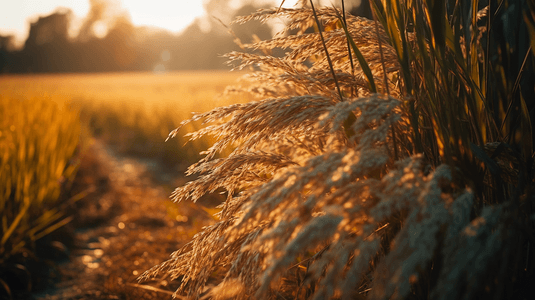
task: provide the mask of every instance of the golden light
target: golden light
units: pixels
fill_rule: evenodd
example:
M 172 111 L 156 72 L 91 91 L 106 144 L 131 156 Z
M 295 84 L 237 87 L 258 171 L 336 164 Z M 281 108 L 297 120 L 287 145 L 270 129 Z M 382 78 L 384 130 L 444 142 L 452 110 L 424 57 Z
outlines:
M 129 13 L 132 19 L 132 23 L 137 26 L 141 26 L 146 25 L 163 28 L 175 32 L 179 32 L 189 25 L 196 18 L 204 14 L 203 1 L 181 0 L 167 1 L 169 0 L 153 0 L 149 1 L 143 0 L 122 0 L 122 5 Z
M 20 0 L 16 1 L 9 1 L 5 3 L 0 11 L 0 35 L 14 35 L 18 45 L 22 44 L 27 37 L 31 22 L 35 22 L 39 18 L 53 13 L 59 8 L 67 8 L 73 12 L 73 18 L 72 23 L 74 27 L 82 25 L 84 18 L 87 18 L 93 3 L 98 5 L 105 4 L 110 13 L 119 13 L 123 12 L 128 15 L 135 26 L 142 26 L 159 27 L 174 32 L 180 32 L 190 24 L 196 18 L 204 15 L 203 1 L 179 0 L 170 1 L 162 0 L 81 0 L 77 1 L 67 0 Z M 105 35 L 106 29 L 104 25 L 97 24 L 97 34 Z

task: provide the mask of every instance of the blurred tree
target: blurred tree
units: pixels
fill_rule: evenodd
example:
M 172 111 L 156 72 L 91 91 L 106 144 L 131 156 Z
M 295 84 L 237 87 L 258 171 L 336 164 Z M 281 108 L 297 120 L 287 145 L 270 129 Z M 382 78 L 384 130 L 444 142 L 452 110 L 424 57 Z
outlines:
M 134 37 L 135 29 L 130 20 L 125 14 L 116 18 L 112 28 L 109 31 L 104 39 L 104 43 L 108 50 L 107 54 L 111 56 L 115 69 L 121 71 L 132 70 L 132 66 L 136 57 L 136 48 Z
M 231 26 L 232 29 L 238 37 L 244 43 L 249 43 L 253 42 L 253 36 L 256 35 L 260 40 L 264 40 L 268 39 L 272 37 L 272 30 L 267 24 L 263 24 L 258 21 L 251 21 L 244 25 L 235 24 Z M 249 15 L 261 8 L 267 8 L 267 6 L 256 6 L 251 3 L 248 3 L 236 11 L 233 15 L 233 19 L 238 16 L 244 16 Z
M 215 17 L 219 19 L 223 22 L 228 24 L 232 19 L 233 12 L 231 8 L 231 4 L 232 0 L 206 0 L 203 4 L 205 10 L 208 16 Z
M 206 33 L 201 27 L 200 20 L 197 20 L 184 30 L 180 36 L 176 38 L 175 42 L 172 46 L 171 53 L 172 60 L 171 65 L 171 69 L 219 69 L 224 67 L 224 62 L 227 60 L 219 56 L 237 48 L 229 34 L 224 31 L 224 28 L 214 20 L 209 19 L 211 30 Z
M 0 35 L 0 50 L 8 51 L 12 51 L 15 48 L 14 43 L 14 37 L 13 35 L 9 35 L 5 36 Z
M 49 16 L 41 17 L 35 22 L 31 24 L 29 35 L 25 43 L 25 48 L 29 48 L 41 45 L 55 43 L 63 43 L 67 42 L 68 36 L 68 32 L 72 11 L 67 9 L 61 9 L 61 8 Z
M 22 51 L 16 51 L 7 47 L 9 39 L 2 37 L 0 48 L 0 72 L 89 72 L 132 71 L 136 70 L 151 71 L 162 66 L 167 70 L 204 69 L 216 69 L 229 68 L 223 63 L 227 60 L 220 55 L 238 49 L 227 29 L 212 16 L 219 18 L 227 26 L 235 16 L 249 14 L 261 7 L 251 1 L 241 1 L 246 4 L 239 8 L 231 0 L 211 1 L 204 3 L 209 16 L 195 21 L 178 36 L 167 31 L 135 27 L 126 12 L 118 12 L 114 0 L 89 0 L 91 5 L 90 11 L 82 24 L 77 37 L 69 37 L 72 13 L 69 9 L 59 9 L 50 15 L 41 17 L 31 24 L 29 35 Z M 271 27 L 259 22 L 251 22 L 243 26 L 235 25 L 231 27 L 244 43 L 252 42 L 254 34 L 261 39 L 271 38 Z M 168 57 L 164 62 L 161 54 L 165 52 Z
M 35 22 L 31 24 L 29 35 L 25 43 L 23 54 L 25 67 L 24 65 L 23 69 L 32 72 L 42 72 L 46 71 L 53 72 L 61 71 L 69 66 L 65 65 L 65 56 L 69 54 L 69 48 L 68 31 L 72 12 L 67 9 L 59 9 L 49 16 L 41 17 Z
M 174 56 L 176 53 L 171 49 L 175 48 L 177 36 L 168 31 L 162 29 L 146 28 L 137 28 L 136 32 L 137 58 L 135 64 L 135 69 L 139 70 L 148 71 L 154 70 L 156 65 L 161 64 L 164 66 L 165 70 L 169 70 L 172 62 L 175 58 Z M 168 51 L 170 56 L 168 61 L 162 61 L 162 54 L 164 51 Z
M 5 73 L 9 72 L 13 63 L 14 56 L 12 52 L 15 47 L 14 46 L 14 36 L 11 35 L 5 36 L 0 35 L 0 73 Z
M 104 18 L 105 12 L 108 7 L 108 0 L 89 0 L 91 7 L 82 25 L 79 33 L 77 37 L 78 41 L 86 41 L 89 39 L 94 37 L 94 24 Z

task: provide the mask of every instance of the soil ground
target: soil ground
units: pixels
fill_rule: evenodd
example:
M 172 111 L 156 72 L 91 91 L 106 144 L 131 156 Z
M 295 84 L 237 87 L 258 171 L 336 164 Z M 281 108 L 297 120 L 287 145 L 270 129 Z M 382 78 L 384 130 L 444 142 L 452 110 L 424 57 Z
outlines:
M 57 282 L 33 296 L 38 299 L 170 299 L 178 284 L 165 277 L 149 282 L 138 283 L 137 277 L 153 266 L 166 260 L 172 252 L 191 239 L 193 235 L 203 227 L 215 221 L 202 205 L 188 202 L 176 204 L 170 201 L 169 196 L 173 187 L 182 185 L 186 180 L 163 171 L 164 169 L 155 162 L 118 155 L 103 143 L 95 140 L 82 157 L 80 168 L 72 189 L 87 195 L 77 202 L 73 210 L 74 219 L 70 226 L 74 238 L 70 246 L 64 246 L 65 242 L 56 242 L 57 248 L 64 248 L 65 259 L 55 267 Z

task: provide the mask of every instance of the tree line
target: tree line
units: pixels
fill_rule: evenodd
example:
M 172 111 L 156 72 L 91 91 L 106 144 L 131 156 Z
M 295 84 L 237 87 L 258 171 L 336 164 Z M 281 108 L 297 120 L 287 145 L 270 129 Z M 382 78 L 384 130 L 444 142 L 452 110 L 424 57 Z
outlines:
M 227 68 L 221 55 L 230 51 L 238 49 L 227 29 L 218 20 L 210 18 L 209 30 L 204 30 L 199 19 L 195 21 L 181 33 L 177 35 L 165 30 L 145 27 L 135 27 L 127 15 L 119 15 L 107 24 L 107 33 L 103 36 L 98 36 L 94 29 L 102 15 L 103 7 L 95 4 L 103 1 L 92 1 L 92 8 L 76 37 L 69 36 L 72 20 L 72 11 L 60 8 L 50 15 L 41 17 L 31 24 L 28 37 L 21 49 L 15 49 L 12 36 L 0 36 L 0 73 L 96 72 L 184 70 Z M 271 37 L 271 29 L 266 25 L 258 22 L 242 26 L 232 26 L 234 33 L 246 42 L 254 33 L 263 39 Z M 246 5 L 233 14 L 244 15 L 258 9 L 251 5 Z

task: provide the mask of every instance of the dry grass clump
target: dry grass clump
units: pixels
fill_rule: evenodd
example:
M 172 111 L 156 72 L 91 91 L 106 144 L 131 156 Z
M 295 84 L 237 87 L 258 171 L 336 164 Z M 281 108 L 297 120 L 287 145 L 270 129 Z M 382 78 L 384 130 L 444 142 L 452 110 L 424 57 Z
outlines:
M 461 35 L 446 22 L 437 24 L 428 18 L 434 4 L 427 1 L 373 3 L 377 22 L 347 15 L 335 8 L 305 8 L 261 10 L 236 22 L 283 17 L 289 19 L 285 33 L 298 28 L 296 34 L 248 45 L 252 49 L 268 50 L 277 47 L 289 49 L 283 57 L 233 52 L 228 55 L 231 61 L 242 61 L 238 68 L 254 65 L 258 70 L 245 78 L 249 85 L 243 89 L 263 100 L 219 108 L 194 116 L 192 120 L 204 120 L 205 127 L 189 135 L 194 139 L 211 134 L 217 141 L 204 153 L 205 157 L 188 169 L 188 175 L 199 174 L 197 179 L 175 190 L 173 201 L 196 200 L 206 193 L 224 190 L 228 199 L 220 205 L 219 223 L 205 228 L 166 261 L 143 274 L 142 280 L 165 273 L 182 282 L 175 295 L 185 294 L 189 297 L 284 299 L 368 298 L 373 299 L 429 298 L 434 299 L 471 299 L 479 295 L 512 297 L 527 291 L 523 281 L 533 277 L 533 263 L 526 263 L 524 268 L 514 267 L 534 252 L 526 245 L 533 238 L 532 195 L 524 188 L 532 183 L 531 173 L 516 173 L 526 185 L 514 186 L 497 176 L 497 146 L 486 141 L 504 141 L 502 133 L 493 127 L 494 117 L 480 106 L 483 96 L 476 87 L 487 78 L 465 65 L 480 62 L 464 55 L 457 40 L 441 45 L 440 31 Z M 216 154 L 229 148 L 233 151 L 224 158 L 215 158 Z M 316 26 L 316 33 L 304 33 L 311 26 Z M 452 68 L 446 65 L 449 59 L 455 60 Z M 407 29 L 408 24 L 423 28 Z M 515 148 L 501 142 L 502 148 Z M 521 157 L 533 157 L 532 151 Z M 229 92 L 241 90 L 235 86 Z
M 5 292 L 11 297 L 9 288 L 3 279 L 10 274 L 12 265 L 19 263 L 14 257 L 23 253 L 32 253 L 36 241 L 67 223 L 71 218 L 64 215 L 64 207 L 60 206 L 60 195 L 73 179 L 78 165 L 75 157 L 79 148 L 80 127 L 78 112 L 69 107 L 67 103 L 60 101 L 54 101 L 46 97 L 23 99 L 1 95 L 0 100 L 0 214 L 1 218 L 0 233 L 0 267 L 3 271 L 0 279 L 2 296 Z M 24 266 L 17 265 L 24 270 Z

